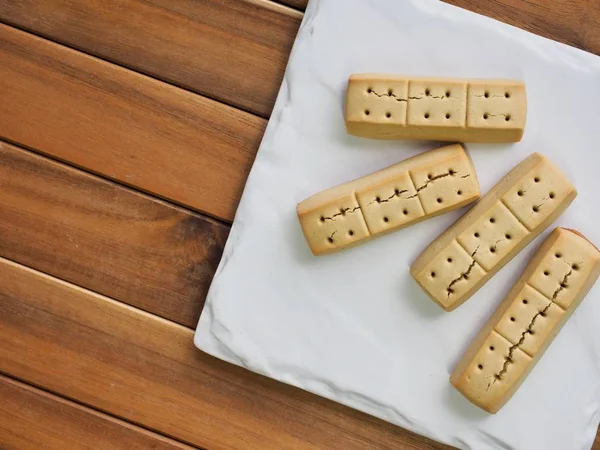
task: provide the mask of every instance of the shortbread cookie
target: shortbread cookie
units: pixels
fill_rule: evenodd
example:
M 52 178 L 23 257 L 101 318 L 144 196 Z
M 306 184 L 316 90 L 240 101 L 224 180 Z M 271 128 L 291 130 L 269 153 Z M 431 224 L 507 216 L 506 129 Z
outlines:
M 525 85 L 521 81 L 496 79 L 476 80 L 441 78 L 423 78 L 370 74 L 355 74 L 350 77 L 347 90 L 345 122 L 348 134 L 375 139 L 419 139 L 470 142 L 515 142 L 521 140 L 525 126 L 527 107 Z
M 396 230 L 460 207 L 476 200 L 480 195 L 479 185 L 473 164 L 462 146 L 455 144 L 421 154 L 364 177 L 319 193 L 298 204 L 297 211 L 304 235 L 314 255 L 329 253 L 356 244 L 374 236 Z
M 600 251 L 576 231 L 557 227 L 548 237 L 527 267 L 523 274 L 466 352 L 450 379 L 451 383 L 470 401 L 488 412 L 495 413 L 508 401 L 528 375 L 558 333 L 596 281 L 600 273 Z
M 433 300 L 449 311 L 461 305 L 512 258 L 561 215 L 578 193 L 572 184 L 550 161 L 538 153 L 534 153 L 519 164 L 509 173 L 462 217 L 432 243 L 417 259 L 411 267 L 411 275 Z

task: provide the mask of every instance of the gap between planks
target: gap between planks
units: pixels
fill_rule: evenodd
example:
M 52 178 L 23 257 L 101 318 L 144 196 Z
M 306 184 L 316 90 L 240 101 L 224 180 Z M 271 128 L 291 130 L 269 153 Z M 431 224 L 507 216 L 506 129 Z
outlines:
M 155 198 L 10 144 L 0 142 L 0 186 L 3 194 L 0 198 L 0 233 L 7 238 L 0 240 L 0 255 L 18 263 L 158 315 L 190 327 L 195 327 L 210 283 L 218 264 L 230 228 L 202 215 L 172 206 Z
M 199 91 L 170 79 L 163 77 L 159 74 L 154 74 L 127 64 L 122 63 L 115 59 L 100 55 L 97 53 L 85 50 L 79 47 L 55 39 L 51 36 L 38 32 L 31 28 L 21 26 L 12 22 L 0 19 L 0 23 L 36 37 L 46 40 L 76 52 L 90 56 L 105 62 L 153 79 L 166 84 L 189 92 L 203 97 L 210 100 L 226 105 L 238 110 L 267 120 L 270 116 L 233 103 L 212 94 L 206 91 Z
M 20 404 L 20 408 L 12 411 L 9 418 L 0 422 L 9 426 L 11 431 L 18 432 L 19 428 L 27 428 L 27 439 L 29 443 L 36 443 L 46 448 L 52 437 L 45 428 L 49 426 L 61 427 L 61 422 L 70 417 L 71 424 L 76 430 L 60 428 L 60 433 L 75 432 L 79 439 L 94 439 L 110 435 L 114 438 L 118 438 L 123 449 L 137 441 L 136 449 L 144 445 L 165 450 L 175 448 L 183 450 L 203 449 L 199 447 L 194 447 L 164 435 L 159 432 L 123 420 L 89 406 L 51 392 L 40 386 L 34 386 L 21 379 L 15 378 L 0 371 L 0 390 L 12 391 L 14 397 Z M 43 412 L 43 418 L 31 424 L 35 417 L 22 417 L 24 409 L 29 410 L 35 408 L 36 416 Z M 0 404 L 0 417 L 3 417 L 2 408 Z M 6 405 L 6 400 L 1 404 Z
M 194 329 L 166 318 L 162 317 L 139 308 L 107 296 L 88 289 L 66 280 L 54 276 L 25 265 L 0 255 L 0 264 L 3 263 L 15 269 L 24 271 L 33 276 L 39 277 L 45 280 L 73 290 L 78 293 L 99 300 L 108 302 L 113 305 L 152 320 L 170 326 L 183 330 L 193 338 Z
M 36 149 L 15 141 L 0 136 L 0 147 L 4 143 L 14 147 L 26 153 L 29 153 L 48 161 L 89 176 L 97 178 L 115 187 L 136 195 L 139 195 L 151 201 L 190 215 L 204 219 L 231 229 L 232 221 L 211 216 L 187 207 L 148 191 L 122 183 L 118 180 L 107 177 L 103 174 L 94 172 L 86 168 L 74 164 L 67 160 L 63 160 L 52 155 L 44 153 Z
M 250 60 L 252 71 L 248 74 L 244 83 L 233 84 L 231 79 L 222 81 L 215 79 L 213 85 L 208 85 L 201 80 L 204 78 L 211 79 L 212 72 L 217 73 L 224 62 L 218 60 L 210 67 L 204 67 L 202 62 L 190 60 L 187 68 L 174 72 L 168 66 L 178 66 L 184 63 L 181 57 L 171 61 L 164 53 L 176 54 L 181 50 L 177 47 L 185 44 L 184 38 L 178 37 L 170 41 L 166 39 L 173 37 L 164 33 L 163 54 L 151 54 L 152 58 L 134 58 L 129 54 L 123 57 L 119 41 L 99 44 L 93 35 L 85 34 L 92 22 L 82 22 L 77 24 L 83 31 L 76 41 L 70 32 L 73 26 L 57 30 L 50 25 L 60 17 L 55 11 L 48 12 L 45 22 L 29 21 L 30 17 L 44 12 L 42 6 L 38 5 L 28 16 L 27 21 L 19 17 L 19 8 L 17 4 L 0 6 L 0 24 L 4 24 L 38 37 L 58 44 L 70 49 L 147 76 L 172 86 L 177 87 L 259 117 L 268 119 L 274 102 L 296 32 L 304 15 L 302 12 L 271 0 L 239 0 L 241 9 L 244 5 L 253 6 L 262 11 L 281 18 L 276 24 L 267 23 L 277 32 L 278 38 L 272 45 L 271 58 L 258 65 L 255 60 Z M 194 21 L 194 14 L 201 14 L 202 4 L 186 6 L 189 17 L 182 14 L 177 18 L 179 28 L 189 22 L 193 25 L 199 25 Z M 219 35 L 213 30 L 198 34 L 198 30 L 192 27 L 190 34 L 200 37 L 224 42 L 226 36 Z M 234 29 L 228 38 L 249 44 L 257 44 L 249 38 L 246 43 L 244 27 Z M 231 72 L 237 73 L 236 66 L 242 66 L 241 55 L 234 52 L 231 58 Z M 268 106 L 264 104 L 265 92 L 256 93 L 268 83 L 273 84 L 273 93 L 267 93 L 266 97 L 271 97 Z M 238 95 L 224 94 L 220 89 L 219 84 L 241 91 Z M 73 24 L 82 19 L 77 14 L 72 12 L 70 17 L 68 12 L 64 20 Z M 262 48 L 243 48 L 248 52 L 256 52 L 259 59 L 265 59 Z M 132 2 L 136 16 L 147 12 Z M 132 48 L 144 54 L 148 51 L 135 46 L 140 42 L 128 43 Z M 241 13 L 238 20 L 257 21 L 253 16 L 244 18 Z M 226 13 L 231 5 L 224 4 L 219 7 Z M 127 29 L 125 37 L 135 34 L 135 30 Z M 86 11 L 89 6 L 81 5 L 82 10 L 88 13 L 88 19 L 92 11 Z M 249 92 L 246 86 L 253 86 L 256 92 Z M 159 7 L 148 2 L 146 8 Z M 254 102 L 246 96 L 258 97 Z M 258 85 L 254 86 L 248 80 L 253 80 Z M 255 70 L 267 70 L 260 74 Z M 98 6 L 99 12 L 103 13 L 102 8 Z M 107 20 L 100 16 L 97 20 Z M 195 76 L 188 74 L 191 70 Z M 169 9 L 164 8 L 165 14 Z M 123 25 L 129 23 L 124 20 Z M 103 24 L 105 32 L 107 26 Z
M 403 444 L 408 448 L 447 448 L 404 430 L 346 407 L 220 361 L 199 351 L 193 346 L 191 330 L 90 292 L 10 261 L 0 258 L 0 284 L 3 296 L 0 308 L 7 312 L 0 336 L 13 347 L 0 346 L 0 368 L 6 373 L 34 384 L 43 383 L 48 390 L 75 399 L 84 404 L 92 403 L 97 408 L 186 442 L 209 448 L 325 448 L 355 449 L 398 448 Z
M 254 4 L 268 9 L 288 15 L 297 19 L 302 19 L 304 15 L 304 10 L 308 1 L 309 0 L 242 0 L 248 3 Z
M 307 6 L 308 0 L 274 0 L 281 4 L 293 9 L 297 11 L 304 12 Z
M 110 179 L 225 221 L 232 220 L 266 124 L 264 119 L 119 66 L 5 25 L 0 25 L 0 38 L 3 42 L 0 52 L 0 86 L 7 91 L 0 105 L 0 133 L 1 137 L 71 164 Z M 43 97 L 46 101 L 35 105 L 32 96 Z M 30 133 L 33 127 L 38 133 Z

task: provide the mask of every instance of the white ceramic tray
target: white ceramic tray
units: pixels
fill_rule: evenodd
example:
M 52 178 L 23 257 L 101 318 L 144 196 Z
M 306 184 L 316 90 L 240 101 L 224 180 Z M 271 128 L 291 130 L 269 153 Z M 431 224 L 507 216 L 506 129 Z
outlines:
M 528 121 L 523 141 L 512 145 L 466 145 L 474 161 L 484 194 L 512 167 L 532 152 L 539 151 L 559 165 L 578 187 L 580 195 L 556 224 L 576 228 L 600 246 L 600 123 L 600 58 L 435 0 L 311 0 L 300 30 L 269 125 L 250 175 L 227 245 L 198 326 L 195 341 L 199 348 L 222 359 L 361 410 L 437 440 L 463 448 L 483 449 L 500 448 L 557 450 L 590 448 L 600 419 L 600 283 L 590 293 L 513 399 L 497 415 L 489 415 L 474 407 L 450 386 L 447 378 L 467 345 L 506 293 L 547 232 L 531 244 L 464 305 L 448 314 L 429 300 L 409 276 L 409 265 L 424 247 L 465 211 L 456 211 L 372 241 L 354 249 L 318 258 L 312 256 L 303 238 L 295 212 L 296 203 L 321 190 L 371 172 L 440 144 L 429 142 L 379 142 L 347 136 L 343 125 L 343 103 L 347 78 L 352 72 L 384 72 L 414 75 L 517 78 L 526 81 L 528 92 Z

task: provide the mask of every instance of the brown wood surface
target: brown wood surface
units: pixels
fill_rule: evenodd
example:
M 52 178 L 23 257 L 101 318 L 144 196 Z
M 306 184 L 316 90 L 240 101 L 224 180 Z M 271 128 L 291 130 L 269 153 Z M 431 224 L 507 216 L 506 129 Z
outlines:
M 315 449 L 319 448 L 370 449 L 397 448 L 416 449 L 445 447 L 424 440 L 399 428 L 307 393 L 251 373 L 203 354 L 193 346 L 191 330 L 0 258 L 0 315 L 3 319 L 0 329 L 0 371 L 59 394 L 186 442 L 212 449 Z
M 8 446 L 2 426 L 14 434 L 39 410 L 50 416 L 40 423 L 41 430 L 65 427 L 63 443 L 58 436 L 46 446 L 62 450 L 68 442 L 106 426 L 110 446 L 133 429 L 125 420 L 207 449 L 234 448 L 374 448 L 419 449 L 444 448 L 429 440 L 344 407 L 210 358 L 193 348 L 191 330 L 159 316 L 193 327 L 227 231 L 222 224 L 16 147 L 0 144 L 0 255 L 120 300 L 114 301 L 5 260 L 0 260 L 0 371 L 106 412 L 96 421 L 94 411 L 50 394 L 9 409 L 8 422 L 0 423 L 0 448 L 43 448 L 37 438 Z M 124 184 L 227 221 L 231 220 L 266 121 L 222 103 L 268 117 L 302 14 L 267 0 L 25 0 L 0 2 L 0 20 L 29 32 L 0 25 L 0 137 Z M 589 51 L 600 53 L 600 2 L 584 0 L 448 0 L 454 4 Z M 279 0 L 301 10 L 305 0 Z M 3 400 L 16 397 L 0 389 L 0 422 Z M 125 303 L 148 310 L 151 314 L 129 307 Z M 49 41 L 56 41 L 81 51 L 75 51 Z M 170 83 L 160 82 L 119 65 Z M 593 449 L 600 450 L 600 434 Z
M 191 327 L 195 327 L 228 233 L 228 227 L 213 220 L 170 205 L 143 194 L 4 143 L 0 142 L 0 255 L 114 298 Z
M 105 59 L 170 82 L 218 100 L 267 117 L 270 113 L 280 84 L 291 47 L 302 17 L 302 13 L 265 1 L 232 0 L 184 1 L 162 0 L 21 0 L 17 1 L 0 1 L 0 20 Z
M 69 448 L 97 450 L 103 449 L 124 450 L 136 449 L 145 450 L 149 449 L 162 450 L 191 449 L 192 447 L 72 402 L 25 384 L 0 375 L 0 449 L 23 449 L 28 448 L 43 449 L 64 448 L 67 443 Z
M 0 138 L 4 138 L 127 184 L 225 220 L 231 220 L 265 126 L 265 120 L 230 107 L 4 25 L 0 26 Z

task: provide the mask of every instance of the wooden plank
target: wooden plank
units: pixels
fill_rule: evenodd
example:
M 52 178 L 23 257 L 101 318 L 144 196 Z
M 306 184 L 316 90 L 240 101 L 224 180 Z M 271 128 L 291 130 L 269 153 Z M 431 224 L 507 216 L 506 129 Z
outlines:
M 488 16 L 509 24 L 532 32 L 600 55 L 600 5 L 597 1 L 579 0 L 443 0 L 448 3 Z M 285 4 L 300 10 L 305 10 L 308 0 L 278 0 L 281 4 Z
M 193 448 L 189 446 L 72 402 L 4 376 L 0 375 L 0 448 L 36 449 L 37 448 L 63 450 L 68 442 L 69 448 L 86 449 L 112 449 L 116 450 L 143 449 L 168 450 Z
M 0 20 L 88 53 L 266 117 L 270 114 L 280 84 L 291 47 L 302 17 L 301 13 L 265 0 L 204 0 L 200 1 L 144 0 L 44 0 L 0 1 Z
M 35 149 L 89 170 L 225 220 L 231 220 L 265 126 L 263 119 L 75 51 L 4 25 L 0 25 L 0 137 Z
M 219 361 L 195 349 L 191 330 L 0 258 L 0 371 L 101 410 L 183 441 L 212 449 L 287 449 L 291 448 L 366 449 L 402 448 L 407 449 L 440 449 L 445 447 L 345 407 Z
M 0 255 L 191 327 L 195 327 L 209 286 L 219 261 L 228 232 L 227 226 L 147 196 L 0 141 Z

